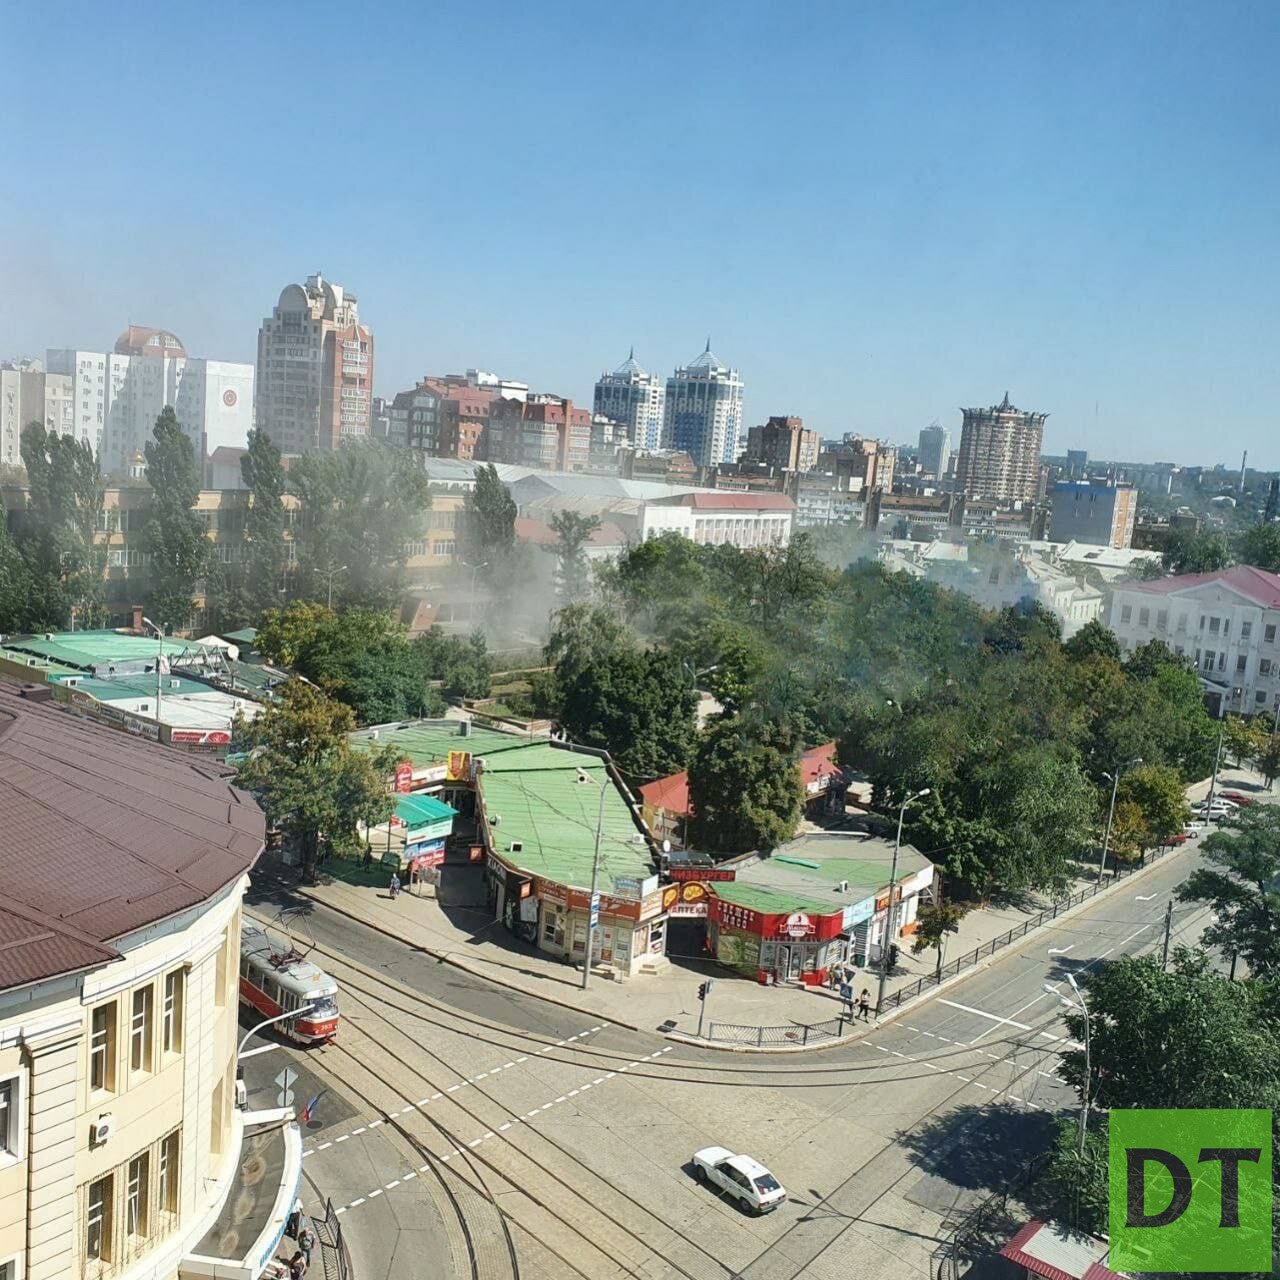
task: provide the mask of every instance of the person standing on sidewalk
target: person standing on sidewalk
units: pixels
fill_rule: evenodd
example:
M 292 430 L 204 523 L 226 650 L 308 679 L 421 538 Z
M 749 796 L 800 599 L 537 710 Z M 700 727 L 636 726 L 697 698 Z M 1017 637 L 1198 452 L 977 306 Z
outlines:
M 390 882 L 390 895 L 393 901 L 397 897 L 401 886 L 401 882 L 397 873 L 393 871 Z
M 869 1021 L 870 1002 L 870 993 L 869 989 L 864 987 L 860 993 L 858 999 L 859 1018 L 865 1021 Z

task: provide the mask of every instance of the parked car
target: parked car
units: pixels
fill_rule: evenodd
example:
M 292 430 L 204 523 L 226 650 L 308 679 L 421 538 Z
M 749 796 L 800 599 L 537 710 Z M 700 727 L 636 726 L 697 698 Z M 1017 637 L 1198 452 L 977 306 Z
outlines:
M 1191 810 L 1194 815 L 1201 817 L 1218 818 L 1228 816 L 1237 812 L 1239 807 L 1235 802 L 1218 795 L 1211 802 L 1201 801 L 1192 806 Z
M 787 1192 L 765 1166 L 749 1156 L 736 1154 L 725 1148 L 712 1146 L 695 1152 L 692 1158 L 694 1175 L 699 1181 L 725 1193 L 746 1211 L 757 1215 L 772 1211 L 787 1200 Z
M 1221 797 L 1243 807 L 1251 806 L 1258 803 L 1257 799 L 1233 790 L 1219 792 Z
M 1181 846 L 1186 843 L 1192 838 L 1194 833 L 1189 831 L 1183 831 L 1171 835 L 1161 842 L 1161 847 L 1168 848 Z

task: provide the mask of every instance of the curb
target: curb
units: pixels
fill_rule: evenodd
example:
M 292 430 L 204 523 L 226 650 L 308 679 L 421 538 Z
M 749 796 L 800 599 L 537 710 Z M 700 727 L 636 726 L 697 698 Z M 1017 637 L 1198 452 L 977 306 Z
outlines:
M 345 908 L 333 904 L 310 893 L 306 886 L 292 885 L 291 890 L 317 904 L 393 940 L 489 983 L 542 1002 L 548 1003 L 589 1018 L 606 1020 L 611 1025 L 647 1035 L 645 1029 L 619 1019 L 552 996 L 537 993 L 474 968 L 457 958 L 454 954 L 414 942 L 386 927 L 366 919 Z

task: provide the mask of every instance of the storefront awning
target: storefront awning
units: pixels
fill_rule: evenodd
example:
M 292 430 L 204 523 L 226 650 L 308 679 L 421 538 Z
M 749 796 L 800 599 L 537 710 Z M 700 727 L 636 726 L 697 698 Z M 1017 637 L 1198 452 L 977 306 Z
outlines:
M 302 1151 L 301 1133 L 291 1108 L 249 1113 L 244 1116 L 245 1126 L 238 1166 L 217 1219 L 183 1259 L 180 1268 L 180 1280 L 258 1280 L 281 1241 L 289 1213 L 296 1198 L 301 1177 Z
M 456 817 L 458 811 L 451 806 L 433 797 L 423 794 L 410 794 L 398 798 L 395 807 L 395 815 L 409 828 L 416 828 Z

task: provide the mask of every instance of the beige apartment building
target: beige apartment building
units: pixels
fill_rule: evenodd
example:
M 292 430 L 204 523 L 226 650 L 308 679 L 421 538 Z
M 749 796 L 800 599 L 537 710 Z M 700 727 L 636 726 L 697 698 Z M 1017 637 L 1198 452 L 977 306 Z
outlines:
M 0 936 L 7 940 L 0 975 L 0 1275 L 7 1280 L 168 1280 L 219 1277 L 256 1280 L 279 1240 L 301 1176 L 301 1138 L 291 1110 L 249 1113 L 237 1106 L 238 989 L 241 900 L 263 842 L 264 818 L 253 800 L 199 762 L 75 718 L 9 685 L 0 684 L 0 823 L 10 838 L 0 844 Z

